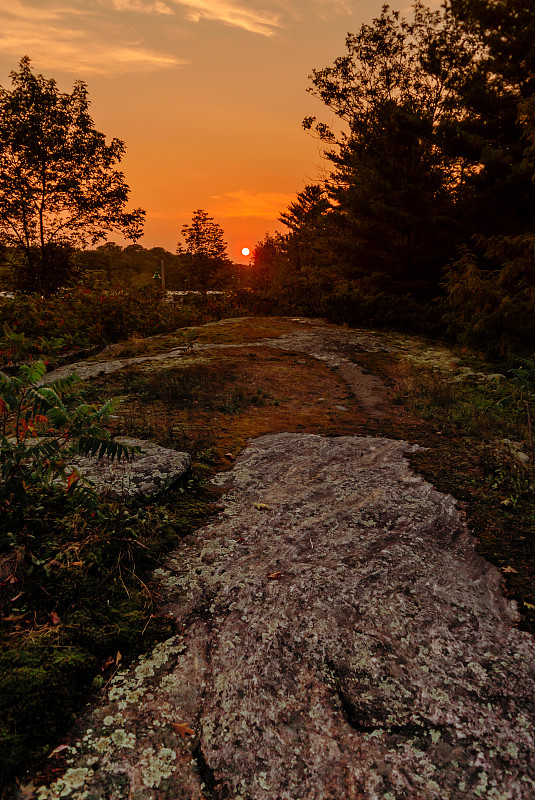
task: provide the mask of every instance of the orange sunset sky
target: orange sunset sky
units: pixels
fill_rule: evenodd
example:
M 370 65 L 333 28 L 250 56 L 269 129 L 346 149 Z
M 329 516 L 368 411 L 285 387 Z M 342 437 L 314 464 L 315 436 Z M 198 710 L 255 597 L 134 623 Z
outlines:
M 326 122 L 332 118 L 327 109 L 307 92 L 310 70 L 326 66 L 344 52 L 345 35 L 380 13 L 382 0 L 101 0 L 0 0 L 0 84 L 10 88 L 9 74 L 24 54 L 30 56 L 35 70 L 56 79 L 61 90 L 70 91 L 75 78 L 87 82 L 95 126 L 109 137 L 123 138 L 128 149 L 122 165 L 131 192 L 131 204 L 147 210 L 145 233 L 140 242 L 144 247 L 162 246 L 174 253 L 182 225 L 190 221 L 193 210 L 203 207 L 223 228 L 232 260 L 243 261 L 241 247 L 253 247 L 265 234 L 285 229 L 276 219 L 306 184 L 320 180 L 325 166 L 318 143 L 300 127 L 303 116 L 315 114 Z M 407 12 L 407 2 L 392 7 Z M 118 236 L 109 238 L 124 244 Z M 439 0 L 429 3 L 438 8 Z

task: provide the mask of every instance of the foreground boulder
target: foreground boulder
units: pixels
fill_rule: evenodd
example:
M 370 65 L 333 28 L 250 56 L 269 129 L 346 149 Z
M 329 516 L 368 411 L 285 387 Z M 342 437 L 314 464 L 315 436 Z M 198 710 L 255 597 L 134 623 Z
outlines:
M 105 456 L 100 459 L 96 457 L 77 455 L 69 457 L 69 466 L 74 467 L 93 484 L 98 493 L 105 498 L 115 500 L 128 500 L 137 495 L 153 495 L 164 491 L 179 479 L 191 466 L 191 458 L 189 454 L 163 447 L 149 441 L 126 437 L 117 437 L 116 442 L 141 448 L 141 453 L 134 455 L 130 458 L 114 459 Z
M 218 478 L 228 488 L 221 517 L 182 545 L 159 575 L 181 632 L 114 679 L 101 705 L 84 722 L 67 760 L 66 771 L 49 787 L 40 787 L 32 794 L 40 800 L 120 800 L 224 800 L 476 800 L 526 800 L 535 796 L 534 725 L 534 641 L 515 628 L 516 608 L 499 594 L 500 573 L 475 553 L 473 540 L 452 500 L 412 473 L 403 455 L 412 448 L 407 443 L 374 438 L 279 434 L 252 441 L 231 471 Z

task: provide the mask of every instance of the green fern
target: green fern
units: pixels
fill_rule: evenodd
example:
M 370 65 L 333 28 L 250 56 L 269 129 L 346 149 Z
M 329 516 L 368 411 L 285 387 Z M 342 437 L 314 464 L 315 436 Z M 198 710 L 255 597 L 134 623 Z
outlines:
M 139 447 L 127 445 L 105 437 L 93 435 L 83 435 L 78 440 L 78 451 L 83 455 L 92 456 L 96 456 L 99 460 L 104 457 L 108 457 L 112 462 L 116 458 L 118 462 L 123 458 L 130 460 L 134 455 L 141 452 Z
M 123 398 L 114 398 L 97 407 L 81 401 L 77 391 L 79 379 L 75 374 L 46 385 L 40 385 L 47 369 L 42 362 L 22 365 L 14 377 L 0 371 L 0 453 L 1 461 L 0 510 L 12 506 L 14 501 L 23 506 L 29 487 L 37 485 L 49 486 L 64 483 L 76 503 L 87 504 L 94 491 L 84 479 L 69 480 L 67 471 L 69 455 L 76 452 L 86 455 L 115 459 L 130 458 L 141 450 L 115 441 L 103 424 Z

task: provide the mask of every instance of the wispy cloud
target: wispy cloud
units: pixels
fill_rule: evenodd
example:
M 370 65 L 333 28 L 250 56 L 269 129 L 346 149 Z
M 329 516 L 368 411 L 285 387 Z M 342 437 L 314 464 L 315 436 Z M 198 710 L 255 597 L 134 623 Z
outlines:
M 176 5 L 186 7 L 189 21 L 197 22 L 203 19 L 218 21 L 231 26 L 242 28 L 250 32 L 272 37 L 281 28 L 285 27 L 291 20 L 296 21 L 302 19 L 305 14 L 314 14 L 326 20 L 340 13 L 348 15 L 352 14 L 353 9 L 350 0 L 281 0 L 266 0 L 270 10 L 265 8 L 257 9 L 255 5 L 255 0 L 243 0 L 239 3 L 232 0 L 168 0 Z
M 338 14 L 352 15 L 355 6 L 348 0 L 313 0 L 312 6 L 320 18 L 327 20 Z
M 261 218 L 271 220 L 279 215 L 295 198 L 294 194 L 275 192 L 254 192 L 249 190 L 242 189 L 228 192 L 223 195 L 211 196 L 211 213 L 220 218 Z
M 161 0 L 157 0 L 146 2 L 143 0 L 111 0 L 111 6 L 118 11 L 126 11 L 145 14 L 166 15 L 171 15 L 174 13 L 172 8 L 166 3 Z
M 181 10 L 187 21 L 196 23 L 202 20 L 219 22 L 229 26 L 243 29 L 249 32 L 266 36 L 271 36 L 281 25 L 279 10 L 268 11 L 264 9 L 256 10 L 251 0 L 239 2 L 235 0 L 164 0 L 118 0 L 99 0 L 101 5 L 106 5 L 117 11 L 135 12 L 144 14 L 161 15 L 170 15 Z M 278 0 L 268 0 L 277 9 Z
M 101 20 L 93 7 L 91 11 L 75 5 L 68 7 L 53 6 L 45 3 L 40 6 L 31 5 L 15 0 L 0 0 L 0 13 L 2 17 L 2 25 L 0 29 L 0 52 L 18 61 L 22 55 L 29 55 L 37 67 L 80 73 L 115 74 L 131 72 L 143 72 L 182 65 L 185 61 L 173 56 L 145 46 L 141 38 L 132 37 L 128 39 L 111 27 L 109 20 Z M 137 0 L 125 0 L 125 2 L 137 2 Z
M 88 15 L 83 10 L 72 6 L 68 8 L 49 4 L 33 4 L 29 5 L 19 0 L 0 0 L 0 13 L 2 16 L 2 24 L 4 25 L 7 18 L 31 21 L 38 23 L 61 19 L 67 15 Z
M 261 34 L 265 36 L 272 36 L 277 28 L 281 27 L 280 15 L 273 12 L 257 11 L 243 3 L 239 4 L 228 0 L 173 0 L 176 5 L 186 7 L 187 16 L 190 21 L 197 22 L 203 19 L 221 22 L 227 25 L 243 29 L 252 33 Z
M 23 55 L 29 55 L 37 67 L 76 73 L 119 74 L 157 70 L 183 65 L 188 60 L 176 55 L 177 32 L 183 33 L 186 24 L 209 21 L 265 37 L 273 37 L 280 29 L 293 27 L 306 15 L 311 14 L 326 18 L 339 13 L 351 13 L 351 0 L 95 0 L 0 0 L 0 55 L 8 56 L 15 62 Z M 144 21 L 151 16 L 150 24 Z
M 323 20 L 329 20 L 341 14 L 348 16 L 352 15 L 355 10 L 355 3 L 351 0 L 271 0 L 272 4 L 283 17 L 285 19 L 296 21 L 302 20 L 306 16 L 316 16 Z

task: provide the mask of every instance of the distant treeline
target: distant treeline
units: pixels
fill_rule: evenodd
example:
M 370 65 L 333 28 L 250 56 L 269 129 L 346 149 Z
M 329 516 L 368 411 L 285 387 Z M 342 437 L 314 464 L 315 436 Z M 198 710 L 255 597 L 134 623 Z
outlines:
M 140 286 L 152 281 L 158 285 L 165 284 L 165 288 L 171 290 L 203 290 L 233 288 L 238 286 L 240 278 L 237 265 L 226 258 L 214 258 L 210 260 L 210 269 L 204 272 L 199 269 L 199 259 L 194 258 L 187 252 L 172 253 L 161 247 L 145 248 L 138 244 L 134 244 L 122 247 L 110 241 L 92 250 L 80 251 L 77 255 L 77 261 L 88 283 L 93 284 L 99 280 L 110 286 L 125 288 Z
M 83 250 L 72 249 L 68 255 L 68 273 L 64 274 L 63 288 L 81 284 L 93 288 L 100 286 L 112 289 L 134 289 L 152 283 L 156 286 L 161 286 L 163 281 L 168 290 L 201 290 L 238 288 L 242 277 L 239 266 L 227 259 L 214 259 L 209 272 L 205 275 L 201 274 L 197 261 L 187 253 L 174 254 L 161 247 L 145 248 L 138 244 L 131 244 L 123 247 L 113 242 L 107 242 L 93 249 Z M 0 275 L 2 289 L 8 290 L 13 288 L 13 269 L 9 267 L 13 260 L 8 253 L 5 258 L 4 267 Z M 24 287 L 25 293 L 32 292 L 32 284 L 28 281 Z

